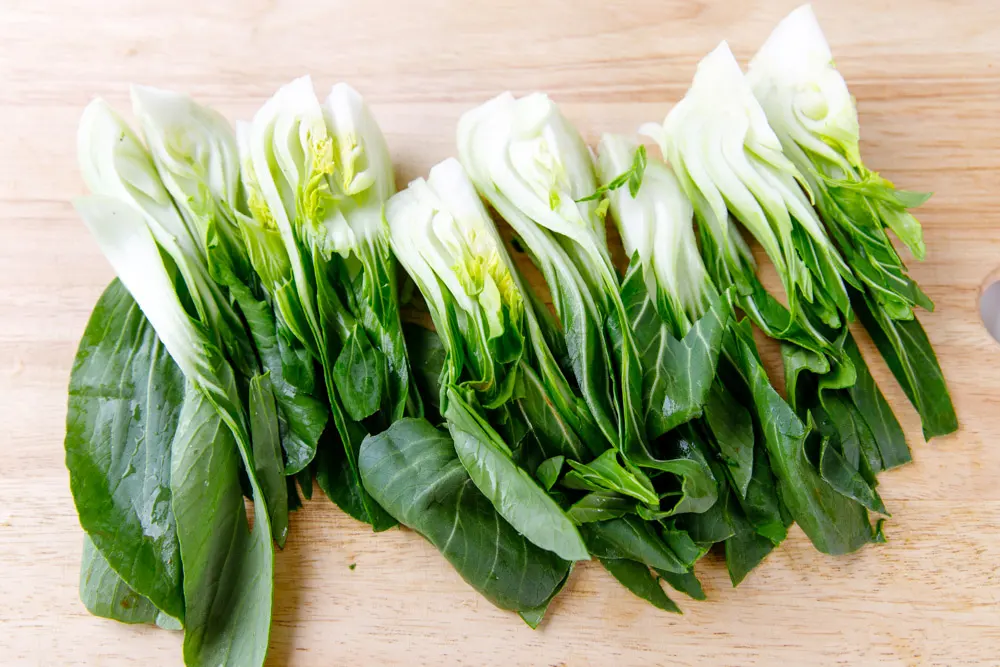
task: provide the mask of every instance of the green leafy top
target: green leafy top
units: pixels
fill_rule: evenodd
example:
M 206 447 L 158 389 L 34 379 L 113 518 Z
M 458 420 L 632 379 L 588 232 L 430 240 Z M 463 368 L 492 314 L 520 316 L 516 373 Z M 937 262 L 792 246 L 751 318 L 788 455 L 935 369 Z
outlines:
M 484 395 L 487 405 L 503 403 L 513 389 L 514 369 L 521 357 L 524 345 L 524 303 L 511 269 L 510 261 L 493 223 L 460 164 L 452 158 L 434 166 L 426 180 L 418 179 L 388 201 L 385 211 L 393 250 L 426 299 L 438 332 L 448 348 L 447 377 L 441 384 L 461 383 Z
M 627 183 L 628 191 L 632 198 L 637 197 L 647 165 L 647 153 L 645 145 L 640 145 L 633 150 L 631 164 L 616 176 L 612 177 L 608 174 L 600 173 L 602 182 L 594 193 L 577 201 L 586 201 L 599 199 L 603 195 L 616 191 Z M 616 164 L 620 163 L 620 159 Z
M 801 319 L 803 302 L 809 305 L 805 312 L 831 328 L 841 327 L 850 308 L 844 281 L 854 278 L 831 243 L 808 198 L 803 177 L 786 155 L 725 41 L 701 61 L 687 96 L 673 108 L 663 125 L 645 128 L 658 140 L 700 219 L 721 250 L 728 274 L 726 283 L 739 282 L 750 263 L 748 250 L 729 221 L 730 213 L 753 234 L 768 254 L 782 280 L 793 317 Z M 808 329 L 816 323 L 806 321 Z
M 705 313 L 716 293 L 701 258 L 693 228 L 694 210 L 672 170 L 661 160 L 654 158 L 646 161 L 645 178 L 636 192 L 609 191 L 612 217 L 621 235 L 626 252 L 630 257 L 638 255 L 643 268 L 643 275 L 649 294 L 656 295 L 655 305 L 676 327 L 675 336 L 683 337 L 694 323 Z M 601 180 L 610 186 L 612 175 L 619 172 L 632 154 L 638 154 L 634 141 L 619 135 L 605 134 L 599 143 L 597 164 Z

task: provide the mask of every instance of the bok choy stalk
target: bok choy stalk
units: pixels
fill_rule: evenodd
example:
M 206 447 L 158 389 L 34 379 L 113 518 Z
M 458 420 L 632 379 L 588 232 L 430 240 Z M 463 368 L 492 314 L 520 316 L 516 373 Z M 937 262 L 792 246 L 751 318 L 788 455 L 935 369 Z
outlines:
M 328 417 L 324 403 L 313 396 L 315 391 L 314 366 L 290 332 L 280 330 L 265 291 L 253 270 L 241 229 L 249 223 L 239 221 L 246 217 L 240 210 L 239 160 L 235 134 L 228 121 L 214 110 L 197 104 L 188 96 L 144 86 L 132 86 L 133 106 L 160 177 L 205 253 L 212 278 L 232 295 L 250 330 L 262 369 L 268 373 L 278 403 L 285 474 L 292 475 L 302 471 L 312 460 Z
M 269 503 L 284 489 L 277 440 L 268 436 L 276 431 L 277 417 L 266 374 L 252 377 L 249 386 L 250 415 L 245 408 L 237 381 L 238 370 L 245 367 L 249 338 L 209 275 L 205 254 L 163 185 L 150 156 L 135 134 L 102 100 L 89 105 L 82 118 L 78 145 L 81 169 L 93 194 L 73 202 L 86 225 L 187 381 L 170 450 L 169 494 L 183 574 L 183 617 L 185 662 L 190 665 L 263 665 L 269 636 L 273 581 L 272 521 Z M 250 531 L 241 485 L 246 478 L 256 511 Z M 124 572 L 116 549 L 100 549 L 114 572 Z M 146 419 L 139 410 L 131 418 Z M 154 429 L 148 436 L 161 437 Z
M 409 371 L 399 318 L 394 264 L 381 214 L 382 206 L 394 190 L 392 167 L 384 137 L 360 95 L 343 83 L 335 86 L 325 104 L 320 105 L 307 76 L 282 87 L 256 114 L 251 124 L 237 128 L 243 183 L 251 217 L 237 219 L 250 250 L 251 263 L 272 299 L 281 324 L 320 362 L 340 452 L 332 442 L 322 441 L 316 459 L 316 478 L 326 494 L 348 513 L 380 530 L 394 525 L 391 519 L 364 490 L 357 465 L 358 450 L 366 432 L 378 432 L 403 415 L 411 398 Z
M 882 467 L 883 451 L 905 447 L 899 426 L 867 370 L 847 328 L 852 315 L 848 287 L 861 287 L 835 248 L 810 203 L 802 176 L 787 157 L 725 42 L 700 63 L 689 93 L 669 114 L 663 126 L 646 126 L 646 131 L 656 137 L 694 209 L 707 269 L 718 289 L 734 289 L 734 301 L 767 335 L 783 340 L 789 401 L 808 425 L 815 421 L 820 430 L 802 445 L 791 445 L 785 459 L 772 455 L 772 465 L 781 483 L 783 501 L 819 550 L 835 554 L 856 549 L 873 538 L 866 510 L 886 512 L 875 488 L 874 473 Z M 778 271 L 789 305 L 787 310 L 761 286 L 749 251 L 732 220 L 739 221 L 760 243 Z M 801 485 L 796 478 L 818 472 L 817 484 Z M 783 469 L 782 463 L 800 463 L 800 470 Z M 803 369 L 809 369 L 800 388 L 797 381 Z
M 623 300 L 644 361 L 644 390 L 658 418 L 681 424 L 703 415 L 692 427 L 694 432 L 703 434 L 720 488 L 718 507 L 710 513 L 680 517 L 696 536 L 710 534 L 701 523 L 709 519 L 723 525 L 723 532 L 712 537 L 724 542 L 728 569 L 735 586 L 787 535 L 787 512 L 778 494 L 769 456 L 783 456 L 782 438 L 801 444 L 806 428 L 763 377 L 756 376 L 759 365 L 756 348 L 744 324 L 731 317 L 726 302 L 712 284 L 699 253 L 693 225 L 694 210 L 671 169 L 658 158 L 648 158 L 642 183 L 635 194 L 619 189 L 609 190 L 610 211 L 631 260 L 622 288 Z M 634 141 L 615 135 L 605 135 L 599 144 L 597 165 L 603 184 L 611 183 L 624 171 L 638 148 Z
M 926 439 L 957 430 L 957 418 L 936 356 L 913 310 L 916 305 L 931 311 L 934 305 L 911 277 L 888 237 L 887 230 L 894 232 L 919 261 L 926 254 L 920 224 L 907 209 L 921 205 L 930 195 L 898 190 L 891 183 L 864 166 L 859 152 L 859 125 L 855 103 L 833 61 L 830 48 L 811 8 L 807 4 L 790 13 L 778 26 L 751 62 L 747 78 L 788 158 L 796 165 L 814 195 L 821 217 L 864 289 L 852 292 L 852 304 L 921 418 Z
M 717 500 L 717 485 L 707 461 L 688 433 L 648 445 L 641 363 L 607 245 L 603 205 L 593 200 L 597 185 L 592 158 L 580 135 L 546 96 L 537 93 L 517 100 L 509 92 L 465 114 L 458 125 L 459 155 L 479 193 L 513 227 L 547 281 L 561 326 L 560 346 L 565 345 L 566 372 L 573 377 L 609 447 L 598 459 L 567 474 L 562 486 L 591 492 L 575 501 L 569 513 L 581 524 L 588 547 L 624 585 L 648 600 L 656 584 L 649 567 L 687 576 L 696 551 L 686 533 L 678 528 L 673 534 L 657 521 L 676 514 L 707 511 Z M 669 533 L 686 539 L 679 554 L 667 541 Z M 652 440 L 664 434 L 662 430 L 648 434 Z M 659 607 L 672 607 L 656 596 Z M 658 479 L 656 486 L 643 468 Z
M 533 543 L 570 561 L 590 558 L 574 523 L 531 474 L 518 465 L 513 449 L 522 442 L 507 443 L 490 423 L 512 418 L 510 411 L 498 412 L 512 400 L 521 400 L 529 390 L 543 393 L 537 400 L 547 402 L 547 391 L 525 363 L 525 303 L 496 230 L 460 164 L 450 159 L 432 169 L 427 180 L 418 179 L 390 200 L 385 209 L 394 252 L 425 298 L 446 355 L 440 378 L 440 404 L 459 458 L 474 483 L 504 519 Z M 567 426 L 560 441 L 546 439 L 544 445 L 554 449 L 546 454 L 588 459 L 585 446 Z M 524 405 L 515 408 L 523 416 Z M 531 429 L 532 422 L 522 424 Z

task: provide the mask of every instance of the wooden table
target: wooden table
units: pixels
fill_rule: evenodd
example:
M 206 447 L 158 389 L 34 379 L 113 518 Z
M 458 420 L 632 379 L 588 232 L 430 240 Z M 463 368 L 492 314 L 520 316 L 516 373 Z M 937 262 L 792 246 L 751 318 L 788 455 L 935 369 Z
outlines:
M 815 3 L 841 69 L 859 102 L 867 162 L 904 187 L 938 193 L 921 211 L 930 257 L 912 270 L 939 308 L 923 318 L 949 380 L 962 425 L 961 433 L 926 445 L 917 418 L 880 360 L 872 367 L 912 440 L 916 463 L 883 476 L 882 496 L 893 512 L 888 543 L 842 559 L 818 555 L 798 529 L 738 590 L 731 589 L 720 561 L 710 556 L 700 569 L 710 601 L 684 603 L 685 616 L 667 615 L 632 597 L 596 565 L 579 566 L 542 629 L 534 632 L 475 595 L 427 542 L 405 529 L 374 536 L 322 499 L 295 516 L 288 547 L 278 558 L 271 665 L 866 665 L 998 665 L 1000 657 L 1000 347 L 985 333 L 976 311 L 980 288 L 1000 262 L 1000 21 L 990 0 L 955 3 L 930 0 L 833 0 Z M 659 120 L 686 89 L 698 59 L 724 38 L 744 63 L 797 0 L 706 2 L 671 0 L 512 0 L 480 6 L 457 0 L 303 3 L 266 0 L 161 2 L 4 0 L 0 13 L 0 510 L 0 663 L 7 665 L 172 665 L 180 662 L 179 635 L 90 618 L 77 597 L 81 534 L 68 487 L 62 445 L 68 372 L 84 322 L 112 272 L 72 210 L 68 199 L 84 191 L 75 163 L 75 128 L 81 108 L 96 94 L 125 109 L 131 80 L 186 91 L 234 118 L 247 118 L 280 84 L 308 71 L 322 93 L 336 80 L 348 80 L 366 95 L 389 138 L 401 185 L 453 152 L 455 123 L 462 111 L 504 90 L 550 92 L 592 143 L 605 131 L 631 131 L 644 121 Z

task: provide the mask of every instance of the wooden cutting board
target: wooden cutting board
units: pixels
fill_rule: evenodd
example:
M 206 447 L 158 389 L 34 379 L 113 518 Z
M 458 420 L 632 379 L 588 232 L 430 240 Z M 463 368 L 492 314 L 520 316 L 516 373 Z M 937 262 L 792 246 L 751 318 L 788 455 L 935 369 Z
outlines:
M 887 543 L 841 559 L 819 555 L 798 529 L 738 590 L 731 589 L 719 558 L 709 557 L 699 568 L 710 601 L 682 600 L 685 616 L 667 615 L 634 598 L 594 564 L 578 567 L 541 630 L 532 632 L 514 615 L 500 612 L 468 588 L 429 544 L 405 529 L 374 536 L 322 499 L 295 515 L 288 548 L 277 559 L 276 605 L 270 665 L 854 665 L 1000 665 L 1000 347 L 985 333 L 976 310 L 981 287 L 1000 262 L 1000 31 L 995 0 L 832 0 L 815 3 L 840 67 L 860 105 L 865 160 L 904 188 L 937 192 L 921 211 L 929 257 L 912 271 L 939 308 L 922 317 L 951 386 L 963 430 L 927 445 L 921 440 L 918 418 L 880 360 L 872 368 L 909 434 L 916 463 L 883 476 L 882 495 L 892 512 Z M 280 84 L 309 72 L 321 93 L 337 80 L 348 80 L 368 98 L 388 137 L 401 185 L 453 153 L 455 124 L 461 112 L 504 90 L 549 92 L 593 144 L 603 131 L 633 131 L 642 121 L 659 120 L 684 93 L 700 57 L 725 38 L 744 63 L 797 0 L 706 2 L 671 0 L 510 0 L 479 5 L 458 0 L 298 3 L 261 0 L 147 2 L 6 0 L 0 5 L 0 471 L 0 663 L 7 665 L 180 665 L 180 635 L 143 627 L 128 627 L 90 617 L 78 600 L 77 581 L 82 536 L 68 488 L 62 445 L 68 372 L 90 308 L 113 274 L 68 203 L 84 190 L 75 163 L 75 129 L 80 110 L 96 94 L 126 110 L 128 81 L 187 91 L 235 119 L 246 119 Z

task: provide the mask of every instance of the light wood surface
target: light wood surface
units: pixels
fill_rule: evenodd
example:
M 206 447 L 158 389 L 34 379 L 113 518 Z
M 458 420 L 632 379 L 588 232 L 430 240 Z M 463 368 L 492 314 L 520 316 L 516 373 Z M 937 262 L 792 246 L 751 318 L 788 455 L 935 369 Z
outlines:
M 720 559 L 709 556 L 699 569 L 710 600 L 699 604 L 678 596 L 686 615 L 667 615 L 634 598 L 594 564 L 578 567 L 542 629 L 532 632 L 511 614 L 500 612 L 467 587 L 430 545 L 406 529 L 373 536 L 322 499 L 295 515 L 287 549 L 279 554 L 270 665 L 727 665 L 998 665 L 1000 657 L 1000 347 L 985 334 L 976 309 L 981 285 L 1000 263 L 1000 27 L 995 0 L 832 0 L 815 3 L 839 65 L 859 103 L 866 162 L 905 188 L 937 192 L 921 211 L 929 257 L 912 271 L 939 308 L 922 318 L 950 383 L 962 427 L 960 434 L 924 444 L 917 417 L 880 360 L 871 365 L 911 439 L 916 463 L 883 476 L 882 494 L 892 513 L 888 544 L 836 559 L 817 554 L 799 529 L 737 590 L 730 588 Z M 453 152 L 455 123 L 461 112 L 506 89 L 549 92 L 593 144 L 603 131 L 631 131 L 644 121 L 660 120 L 686 89 L 699 58 L 724 38 L 744 63 L 797 0 L 706 2 L 671 0 L 574 0 L 310 2 L 174 0 L 170 2 L 2 0 L 0 12 L 0 665 L 180 665 L 180 635 L 91 618 L 77 598 L 77 580 L 82 536 L 70 495 L 62 448 L 68 371 L 88 313 L 112 273 L 68 203 L 84 190 L 75 163 L 75 132 L 79 111 L 96 94 L 125 110 L 129 81 L 187 91 L 233 118 L 247 118 L 281 83 L 310 72 L 320 90 L 347 79 L 367 97 L 388 136 L 401 185 Z

